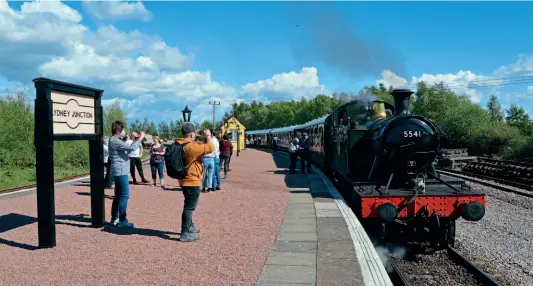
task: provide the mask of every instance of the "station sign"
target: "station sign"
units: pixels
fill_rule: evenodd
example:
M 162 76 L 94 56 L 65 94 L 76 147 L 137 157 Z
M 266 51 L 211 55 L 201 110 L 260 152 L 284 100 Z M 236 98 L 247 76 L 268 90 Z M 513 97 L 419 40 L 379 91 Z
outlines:
M 51 95 L 53 114 L 53 131 L 54 135 L 59 134 L 96 134 L 95 125 L 95 110 L 94 97 L 66 93 L 52 90 Z

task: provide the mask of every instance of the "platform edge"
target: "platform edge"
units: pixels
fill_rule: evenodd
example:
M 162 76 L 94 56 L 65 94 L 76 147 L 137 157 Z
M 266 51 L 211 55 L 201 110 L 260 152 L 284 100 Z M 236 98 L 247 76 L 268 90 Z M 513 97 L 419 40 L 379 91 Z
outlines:
M 320 170 L 313 166 L 313 171 L 322 179 L 337 205 L 346 223 L 355 248 L 356 256 L 360 265 L 364 283 L 367 286 L 394 286 L 370 239 L 358 219 L 330 181 Z

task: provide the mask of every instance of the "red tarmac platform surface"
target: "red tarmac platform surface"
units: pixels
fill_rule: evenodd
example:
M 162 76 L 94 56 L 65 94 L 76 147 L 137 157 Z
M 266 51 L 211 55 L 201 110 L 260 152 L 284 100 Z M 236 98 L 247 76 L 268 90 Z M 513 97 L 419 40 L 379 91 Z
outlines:
M 90 203 L 89 188 L 86 183 L 77 182 L 67 187 L 55 187 L 57 246 L 51 249 L 38 249 L 36 194 L 14 197 L 0 196 L 0 285 L 239 285 L 253 285 L 259 277 L 280 229 L 287 205 L 289 194 L 283 175 L 275 174 L 277 168 L 271 154 L 250 149 L 241 152 L 240 157 L 233 156 L 228 179 L 221 182 L 222 190 L 212 193 L 202 193 L 193 218 L 196 226 L 201 229 L 199 242 L 183 243 L 179 241 L 183 196 L 177 187 L 177 181 L 166 177 L 166 183 L 170 190 L 144 185 L 130 185 L 131 194 L 128 207 L 128 219 L 136 224 L 136 229 L 121 229 L 110 227 L 90 228 Z M 106 190 L 106 220 L 109 220 L 113 190 Z M 145 176 L 150 179 L 150 169 L 145 167 Z

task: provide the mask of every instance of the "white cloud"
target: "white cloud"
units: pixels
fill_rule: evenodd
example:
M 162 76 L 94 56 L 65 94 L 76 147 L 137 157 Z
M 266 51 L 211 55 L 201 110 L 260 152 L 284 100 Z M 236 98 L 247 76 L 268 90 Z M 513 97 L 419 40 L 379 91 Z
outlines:
M 246 84 L 241 87 L 241 93 L 244 94 L 248 93 L 253 95 L 257 95 L 261 93 L 268 92 L 281 93 L 290 95 L 294 99 L 299 99 L 302 97 L 310 98 L 320 93 L 325 93 L 326 91 L 325 87 L 319 83 L 319 79 L 316 67 L 303 67 L 300 72 L 295 72 L 293 71 L 286 73 L 277 74 L 268 79 Z
M 508 65 L 502 66 L 496 70 L 493 74 L 498 77 L 524 76 L 525 75 L 533 75 L 533 54 L 529 55 L 521 54 L 516 62 Z
M 381 73 L 382 79 L 379 80 L 375 83 L 378 84 L 383 83 L 386 87 L 391 86 L 394 88 L 399 88 L 406 87 L 407 85 L 407 80 L 397 75 L 393 72 L 390 70 L 385 70 Z
M 533 94 L 533 86 L 528 86 L 528 93 Z
M 129 1 L 84 1 L 83 4 L 84 8 L 87 10 L 98 19 L 103 20 L 116 20 L 139 19 L 146 22 L 151 20 L 152 16 L 151 12 L 147 10 L 141 1 L 135 1 L 137 2 Z
M 473 103 L 480 103 L 482 97 L 492 94 L 501 94 L 498 90 L 501 86 L 507 82 L 506 78 L 533 75 L 533 55 L 520 54 L 517 61 L 511 64 L 501 66 L 497 69 L 493 71 L 491 75 L 484 75 L 476 74 L 468 70 L 465 71 L 461 70 L 456 73 L 436 74 L 423 74 L 419 76 L 413 76 L 409 82 L 404 78 L 400 77 L 390 70 L 384 70 L 382 73 L 382 78 L 375 83 L 383 83 L 387 86 L 400 87 L 404 87 L 408 85 L 411 88 L 416 88 L 416 84 L 421 81 L 431 85 L 437 83 L 442 82 L 455 91 L 469 96 Z M 529 98 L 528 94 L 523 92 L 506 93 L 506 99 L 510 99 Z M 533 87 L 527 87 L 528 93 L 533 93 Z

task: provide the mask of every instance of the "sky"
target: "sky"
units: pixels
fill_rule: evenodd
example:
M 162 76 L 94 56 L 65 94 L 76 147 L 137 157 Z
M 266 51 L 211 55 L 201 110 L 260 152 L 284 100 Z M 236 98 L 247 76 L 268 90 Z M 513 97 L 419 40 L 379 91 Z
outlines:
M 217 108 L 217 121 L 236 102 L 296 100 L 337 92 L 358 92 L 363 86 L 383 83 L 387 86 L 416 88 L 416 83 L 422 80 L 430 84 L 442 81 L 458 92 L 467 94 L 473 102 L 486 106 L 491 94 L 497 95 L 504 109 L 517 103 L 533 115 L 533 2 L 213 2 L 209 3 L 193 2 L 40 1 L 28 2 L 0 0 L 0 97 L 25 90 L 32 100 L 35 96 L 32 78 L 45 77 L 104 90 L 103 104 L 107 106 L 118 100 L 127 113 L 129 121 L 146 117 L 155 122 L 181 118 L 181 110 L 187 105 L 192 111 L 192 121 L 212 120 L 212 107 L 208 102 L 214 100 L 222 102 Z

